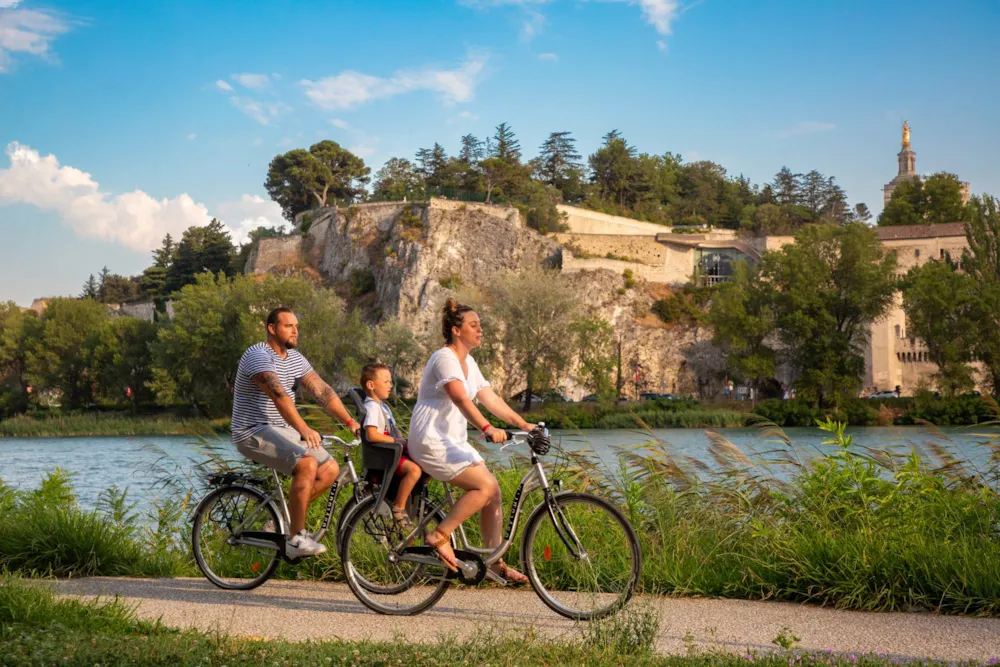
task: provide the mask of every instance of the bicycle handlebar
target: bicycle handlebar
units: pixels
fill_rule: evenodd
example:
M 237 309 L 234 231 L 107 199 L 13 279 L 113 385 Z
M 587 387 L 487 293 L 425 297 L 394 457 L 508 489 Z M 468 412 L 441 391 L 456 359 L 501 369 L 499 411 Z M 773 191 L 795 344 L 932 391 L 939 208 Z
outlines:
M 350 442 L 347 442 L 337 436 L 329 435 L 322 435 L 322 441 L 326 444 L 338 444 L 348 448 L 358 446 L 361 444 L 361 440 L 357 438 Z

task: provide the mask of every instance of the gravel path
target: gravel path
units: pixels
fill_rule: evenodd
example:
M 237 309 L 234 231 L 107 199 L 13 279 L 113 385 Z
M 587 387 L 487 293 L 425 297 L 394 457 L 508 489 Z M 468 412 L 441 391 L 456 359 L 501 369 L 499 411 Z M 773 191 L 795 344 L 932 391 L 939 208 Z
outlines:
M 580 636 L 576 625 L 552 612 L 529 590 L 452 588 L 432 610 L 415 617 L 390 617 L 373 614 L 356 601 L 345 584 L 289 581 L 271 581 L 251 592 L 224 592 L 202 579 L 87 578 L 55 582 L 58 594 L 88 596 L 118 596 L 138 605 L 139 616 L 177 627 L 190 627 L 235 635 L 302 640 L 308 639 L 385 640 L 431 641 L 448 634 L 465 637 L 488 629 L 522 631 L 530 627 L 546 637 L 572 639 Z M 985 661 L 1000 654 L 1000 619 L 939 616 L 930 614 L 849 612 L 790 603 L 656 597 L 647 599 L 663 612 L 656 648 L 662 653 L 684 653 L 693 645 L 701 650 L 733 652 L 774 649 L 772 641 L 785 625 L 801 639 L 798 648 L 844 652 L 881 652 L 904 657 Z

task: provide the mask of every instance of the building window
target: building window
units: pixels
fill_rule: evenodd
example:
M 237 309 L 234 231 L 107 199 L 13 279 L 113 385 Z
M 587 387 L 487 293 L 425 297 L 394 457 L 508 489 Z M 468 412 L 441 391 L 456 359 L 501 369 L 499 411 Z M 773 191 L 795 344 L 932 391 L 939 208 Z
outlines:
M 896 324 L 894 329 L 896 338 L 899 339 L 901 338 L 901 329 L 900 325 Z
M 914 257 L 919 259 L 920 255 L 920 251 L 918 247 L 917 249 L 914 250 Z
M 940 256 L 940 259 L 943 260 L 945 259 L 945 251 L 942 247 L 939 252 Z

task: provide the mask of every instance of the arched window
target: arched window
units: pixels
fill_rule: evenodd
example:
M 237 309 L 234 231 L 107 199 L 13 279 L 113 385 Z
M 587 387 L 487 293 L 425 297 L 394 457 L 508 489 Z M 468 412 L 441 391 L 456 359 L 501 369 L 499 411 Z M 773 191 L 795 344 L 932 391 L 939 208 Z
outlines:
M 901 338 L 901 326 L 897 324 L 894 328 L 895 333 L 895 337 L 898 339 Z

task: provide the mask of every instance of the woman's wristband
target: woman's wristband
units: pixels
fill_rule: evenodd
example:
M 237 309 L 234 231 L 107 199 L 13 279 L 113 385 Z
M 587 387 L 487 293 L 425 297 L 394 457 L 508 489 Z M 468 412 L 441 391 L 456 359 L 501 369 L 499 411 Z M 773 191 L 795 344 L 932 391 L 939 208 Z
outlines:
M 357 421 L 353 419 L 349 419 L 346 425 L 347 425 L 348 429 L 353 430 L 354 428 L 355 427 L 359 425 Z
M 481 430 L 483 434 L 487 434 L 493 427 L 488 421 L 480 430 Z

